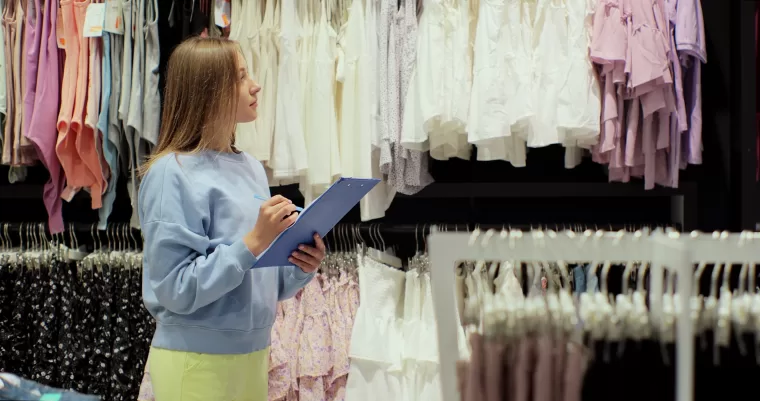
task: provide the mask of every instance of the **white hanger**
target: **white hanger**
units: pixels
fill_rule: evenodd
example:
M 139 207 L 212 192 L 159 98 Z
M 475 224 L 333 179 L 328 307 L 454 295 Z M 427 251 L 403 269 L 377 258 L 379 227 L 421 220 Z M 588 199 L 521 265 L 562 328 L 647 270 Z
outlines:
M 644 263 L 639 268 L 637 280 L 637 287 L 632 296 L 632 302 L 633 306 L 631 323 L 632 323 L 631 332 L 633 339 L 642 340 L 650 338 L 651 334 L 651 330 L 649 312 L 646 304 L 647 292 L 644 285 L 647 271 L 649 267 L 649 263 Z M 642 235 L 641 231 L 637 231 L 634 235 Z
M 375 234 L 379 240 L 382 249 L 376 249 L 372 248 L 368 249 L 367 255 L 373 259 L 381 263 L 397 268 L 403 268 L 403 261 L 399 258 L 393 255 L 391 255 L 385 251 L 385 244 L 380 233 L 379 228 L 379 224 L 375 224 Z M 372 236 L 372 226 L 370 226 L 370 233 Z
M 734 330 L 735 339 L 740 352 L 743 356 L 747 354 L 747 346 L 743 336 L 749 330 L 750 316 L 750 310 L 752 303 L 752 296 L 748 293 L 747 284 L 747 276 L 749 273 L 750 267 L 750 262 L 744 262 L 740 272 L 740 280 L 737 290 L 735 290 L 731 307 L 731 319 Z M 746 242 L 751 240 L 751 236 L 746 232 L 741 233 L 739 247 L 744 246 Z
M 623 337 L 622 323 L 616 309 L 617 306 L 614 302 L 614 298 L 609 294 L 607 281 L 611 263 L 606 263 L 602 269 L 600 291 L 596 295 L 600 303 L 603 302 L 601 306 L 601 315 L 606 317 L 606 340 L 604 351 L 604 356 L 605 361 L 609 361 L 609 347 L 610 343 L 619 341 Z M 619 236 L 623 237 L 624 232 L 621 232 Z
M 732 263 L 727 262 L 723 271 L 723 277 L 719 292 L 717 316 L 714 329 L 715 336 L 714 347 L 714 356 L 717 365 L 720 356 L 718 347 L 724 348 L 730 346 L 731 334 L 731 315 L 733 295 L 730 289 L 730 273 L 732 269 Z

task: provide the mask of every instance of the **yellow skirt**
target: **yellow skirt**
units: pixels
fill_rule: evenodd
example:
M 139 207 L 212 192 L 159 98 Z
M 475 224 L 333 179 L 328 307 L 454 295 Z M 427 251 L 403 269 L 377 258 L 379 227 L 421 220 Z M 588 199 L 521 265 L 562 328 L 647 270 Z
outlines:
M 248 354 L 232 355 L 202 354 L 151 348 L 148 361 L 155 401 L 268 401 L 268 370 L 269 348 Z

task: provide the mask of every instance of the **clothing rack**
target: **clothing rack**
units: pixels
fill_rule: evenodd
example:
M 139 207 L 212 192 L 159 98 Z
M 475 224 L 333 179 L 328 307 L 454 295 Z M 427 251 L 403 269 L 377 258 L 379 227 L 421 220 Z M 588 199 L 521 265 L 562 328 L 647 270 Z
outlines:
M 760 263 L 760 247 L 748 244 L 760 242 L 760 233 L 729 233 L 725 232 L 680 234 L 676 232 L 658 230 L 649 236 L 641 233 L 590 231 L 580 234 L 569 232 L 552 233 L 538 230 L 524 233 L 518 230 L 463 233 L 442 232 L 434 228 L 427 240 L 430 252 L 432 289 L 437 326 L 442 389 L 445 401 L 460 400 L 457 387 L 456 362 L 459 358 L 457 343 L 454 263 L 461 260 L 510 260 L 533 261 L 562 260 L 569 262 L 575 260 L 621 261 L 648 260 L 652 261 L 651 284 L 649 294 L 650 308 L 655 318 L 661 316 L 662 308 L 661 298 L 653 295 L 663 293 L 663 271 L 667 269 L 686 279 L 677 279 L 681 312 L 677 319 L 676 366 L 677 401 L 693 401 L 694 381 L 694 335 L 689 306 L 691 294 L 693 264 L 701 262 L 744 263 Z
M 581 233 L 587 230 L 623 230 L 627 231 L 642 230 L 652 231 L 658 228 L 667 228 L 654 224 L 648 225 L 634 224 L 618 225 L 620 224 L 604 225 L 569 224 L 533 225 L 483 224 L 431 223 L 423 224 L 366 223 L 340 223 L 326 237 L 326 244 L 329 249 L 351 247 L 357 243 L 362 243 L 377 249 L 383 248 L 392 249 L 396 257 L 407 258 L 427 249 L 426 238 L 435 226 L 438 231 L 467 233 L 477 228 L 483 231 L 490 229 L 500 230 L 505 229 L 518 229 L 522 230 L 543 229 L 559 231 L 570 230 Z M 679 227 L 669 227 L 669 229 L 676 229 Z
M 65 224 L 65 231 L 57 236 L 52 236 L 46 222 L 0 222 L 0 234 L 5 240 L 9 240 L 14 245 L 18 245 L 22 242 L 26 244 L 40 243 L 43 233 L 48 240 L 61 239 L 68 245 L 76 244 L 90 248 L 99 248 L 114 241 L 121 241 L 138 246 L 142 245 L 141 231 L 130 227 L 128 223 L 109 223 L 105 230 L 99 230 L 96 223 L 89 224 L 77 222 Z
M 483 231 L 490 229 L 520 229 L 524 230 L 539 229 L 552 229 L 556 231 L 569 230 L 581 231 L 590 230 L 604 230 L 615 231 L 620 230 L 631 231 L 646 229 L 665 228 L 660 225 L 644 225 L 638 224 L 622 225 L 618 224 L 604 225 L 590 225 L 582 223 L 552 224 L 547 225 L 501 224 L 440 223 L 410 224 L 381 223 L 340 223 L 327 235 L 336 235 L 341 232 L 360 233 L 363 238 L 377 233 L 393 235 L 398 234 L 416 234 L 422 238 L 431 233 L 435 229 L 442 232 L 471 232 L 475 227 Z

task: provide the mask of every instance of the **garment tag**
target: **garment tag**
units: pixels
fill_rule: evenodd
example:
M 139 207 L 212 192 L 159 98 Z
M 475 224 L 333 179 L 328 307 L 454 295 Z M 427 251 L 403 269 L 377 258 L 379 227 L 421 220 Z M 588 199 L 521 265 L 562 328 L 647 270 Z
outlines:
M 226 28 L 230 25 L 231 5 L 230 0 L 215 0 L 215 24 L 222 28 Z
M 103 32 L 105 18 L 106 4 L 102 3 L 91 3 L 87 8 L 83 29 L 84 37 L 101 37 Z
M 56 36 L 57 40 L 56 41 L 59 49 L 65 49 L 66 42 L 64 33 L 63 22 L 62 9 L 58 7 L 57 13 Z
M 106 8 L 105 13 L 105 21 L 104 30 L 111 33 L 123 35 L 124 34 L 122 0 L 106 0 L 105 4 Z

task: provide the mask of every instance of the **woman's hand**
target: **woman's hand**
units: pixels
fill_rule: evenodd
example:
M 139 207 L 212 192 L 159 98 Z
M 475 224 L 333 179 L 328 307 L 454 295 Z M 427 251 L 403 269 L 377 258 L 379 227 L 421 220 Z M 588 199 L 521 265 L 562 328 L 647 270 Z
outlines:
M 326 249 L 323 241 L 319 235 L 315 233 L 313 237 L 315 242 L 315 247 L 303 244 L 299 246 L 298 250 L 293 252 L 291 257 L 289 257 L 289 261 L 300 268 L 306 273 L 312 273 L 321 265 L 326 253 Z
M 293 224 L 297 220 L 296 206 L 288 199 L 280 195 L 276 195 L 262 203 L 254 229 L 245 236 L 244 241 L 251 252 L 257 257 L 270 246 L 273 240 L 282 232 Z

